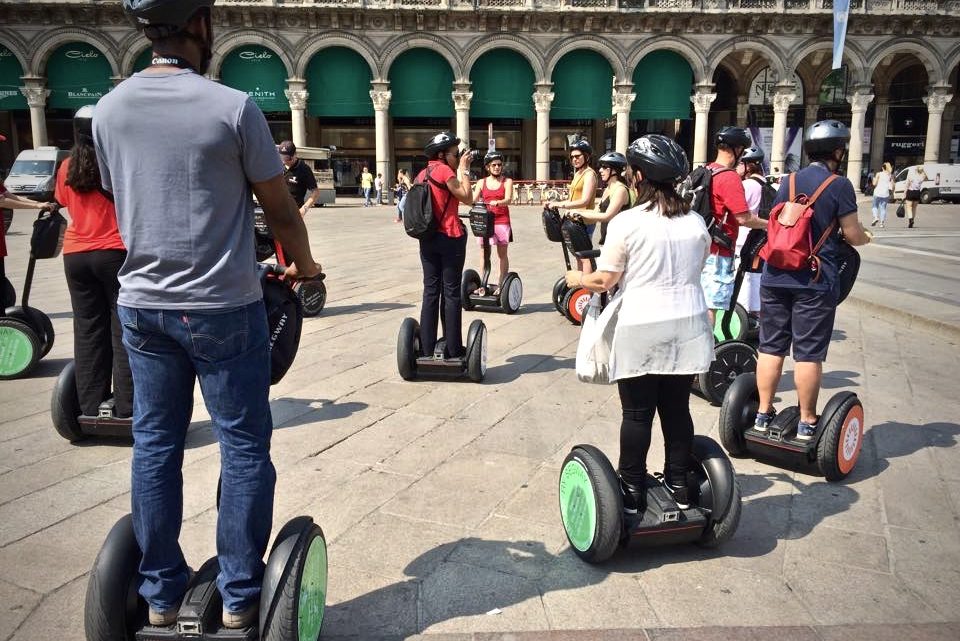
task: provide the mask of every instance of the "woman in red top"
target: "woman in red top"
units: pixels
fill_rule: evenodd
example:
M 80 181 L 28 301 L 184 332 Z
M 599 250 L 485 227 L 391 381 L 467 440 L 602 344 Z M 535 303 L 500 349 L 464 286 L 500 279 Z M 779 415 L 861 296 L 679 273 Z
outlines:
M 503 283 L 509 271 L 508 245 L 512 240 L 512 234 L 509 205 L 513 197 L 513 182 L 511 178 L 503 178 L 503 155 L 495 151 L 490 151 L 485 156 L 484 165 L 489 175 L 474 186 L 473 195 L 474 201 L 481 197 L 490 212 L 494 214 L 494 231 L 489 240 L 490 245 L 496 245 L 500 268 L 499 283 Z M 479 238 L 478 242 L 482 246 L 486 239 Z M 497 295 L 499 286 L 491 294 Z
M 111 397 L 111 379 L 113 383 L 114 415 L 123 419 L 132 415 L 132 380 L 127 356 L 121 341 L 121 327 L 117 317 L 116 303 L 119 290 L 118 274 L 127 253 L 118 230 L 114 204 L 109 194 L 103 190 L 92 137 L 93 106 L 84 106 L 76 114 L 74 120 L 75 144 L 68 159 L 63 162 L 57 173 L 55 199 L 67 208 L 71 221 L 64 235 L 63 262 L 74 315 L 74 350 L 77 389 L 82 414 L 96 416 L 99 404 Z
M 441 132 L 430 139 L 424 149 L 429 165 L 418 175 L 416 182 L 429 181 L 433 213 L 437 221 L 437 231 L 429 238 L 419 240 L 424 289 L 420 320 L 421 351 L 424 356 L 433 354 L 436 342 L 441 299 L 443 303 L 444 325 L 446 334 L 444 354 L 446 358 L 456 358 L 463 355 L 461 319 L 461 279 L 465 260 L 467 236 L 465 228 L 458 216 L 458 203 L 473 205 L 473 197 L 469 177 L 471 154 L 466 150 L 458 152 L 460 140 L 448 132 Z

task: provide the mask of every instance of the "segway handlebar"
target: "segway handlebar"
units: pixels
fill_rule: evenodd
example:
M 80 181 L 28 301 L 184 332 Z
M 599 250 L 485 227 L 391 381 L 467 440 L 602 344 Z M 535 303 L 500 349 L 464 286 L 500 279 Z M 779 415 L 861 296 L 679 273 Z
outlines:
M 589 250 L 579 251 L 574 253 L 576 257 L 584 260 L 595 259 L 599 257 L 601 253 L 601 249 L 591 249 Z

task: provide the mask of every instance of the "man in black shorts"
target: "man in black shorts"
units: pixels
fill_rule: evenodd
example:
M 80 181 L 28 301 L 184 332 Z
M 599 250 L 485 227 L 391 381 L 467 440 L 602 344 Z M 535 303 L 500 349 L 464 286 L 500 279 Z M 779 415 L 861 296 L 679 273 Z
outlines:
M 838 274 L 840 242 L 859 247 L 871 241 L 858 219 L 856 197 L 852 183 L 840 176 L 826 188 L 813 204 L 812 237 L 815 243 L 834 222 L 843 231 L 843 240 L 832 233 L 817 253 L 820 260 L 819 277 L 810 269 L 787 271 L 765 264 L 761 280 L 760 340 L 757 375 L 760 402 L 755 422 L 756 431 L 765 432 L 774 416 L 773 399 L 780 379 L 785 358 L 792 344 L 795 363 L 795 382 L 799 398 L 800 414 L 797 435 L 798 440 L 811 440 L 816 432 L 818 396 L 821 384 L 823 362 L 826 356 L 834 325 L 837 297 L 835 288 Z M 796 173 L 796 193 L 812 195 L 829 176 L 837 171 L 846 153 L 851 131 L 835 119 L 814 123 L 804 134 L 804 148 L 811 162 L 809 166 Z M 775 203 L 789 200 L 789 177 L 784 177 Z
M 296 156 L 296 147 L 292 141 L 282 141 L 278 148 L 279 153 L 284 166 L 284 176 L 289 192 L 296 202 L 302 217 L 313 206 L 319 197 L 319 191 L 315 177 L 309 166 Z

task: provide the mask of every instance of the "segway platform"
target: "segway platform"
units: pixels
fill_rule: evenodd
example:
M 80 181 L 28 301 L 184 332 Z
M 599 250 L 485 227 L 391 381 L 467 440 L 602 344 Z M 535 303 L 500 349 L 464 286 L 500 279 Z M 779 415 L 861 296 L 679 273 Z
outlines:
M 487 331 L 484 323 L 478 319 L 472 321 L 468 329 L 465 354 L 459 358 L 444 358 L 445 341 L 442 337 L 438 340 L 431 355 L 422 355 L 419 333 L 419 324 L 415 319 L 407 317 L 403 321 L 398 335 L 397 352 L 398 371 L 404 380 L 413 380 L 420 375 L 461 376 L 465 374 L 474 382 L 482 382 L 487 368 Z
M 788 465 L 815 466 L 828 481 L 840 481 L 855 468 L 863 442 L 864 418 L 863 406 L 854 392 L 841 392 L 831 397 L 821 413 L 814 436 L 808 440 L 797 439 L 796 432 L 800 414 L 799 407 L 793 406 L 785 408 L 777 414 L 765 432 L 754 430 L 755 418 L 759 403 L 755 374 L 744 374 L 736 379 L 725 395 L 719 418 L 719 431 L 722 444 L 731 456 L 752 456 L 779 460 Z

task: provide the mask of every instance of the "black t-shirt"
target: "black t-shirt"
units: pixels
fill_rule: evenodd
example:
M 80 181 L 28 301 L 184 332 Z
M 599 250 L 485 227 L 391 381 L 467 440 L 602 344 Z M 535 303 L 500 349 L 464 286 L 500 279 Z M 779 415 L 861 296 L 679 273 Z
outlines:
M 317 188 L 316 178 L 311 170 L 303 160 L 298 159 L 296 163 L 291 167 L 284 170 L 284 176 L 289 192 L 296 202 L 299 208 L 303 205 L 307 194 Z

